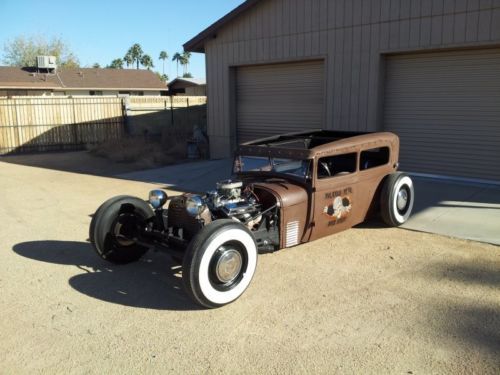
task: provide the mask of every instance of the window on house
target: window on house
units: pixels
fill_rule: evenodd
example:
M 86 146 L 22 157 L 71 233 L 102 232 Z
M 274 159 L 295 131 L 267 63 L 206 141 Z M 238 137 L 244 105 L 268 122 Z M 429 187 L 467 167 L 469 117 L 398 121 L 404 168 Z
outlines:
M 94 96 L 102 96 L 103 94 L 103 92 L 101 91 L 89 91 L 89 95 Z
M 138 96 L 144 96 L 144 91 L 133 91 L 132 90 L 131 95 Z
M 349 153 L 347 154 L 343 154 L 320 158 L 318 161 L 317 175 L 319 179 L 340 176 L 356 172 L 357 160 L 357 153 Z
M 389 158 L 390 152 L 388 147 L 378 147 L 380 148 L 375 148 L 367 150 L 362 151 L 360 157 L 360 170 L 364 170 L 369 169 L 383 165 L 387 164 L 389 162 Z

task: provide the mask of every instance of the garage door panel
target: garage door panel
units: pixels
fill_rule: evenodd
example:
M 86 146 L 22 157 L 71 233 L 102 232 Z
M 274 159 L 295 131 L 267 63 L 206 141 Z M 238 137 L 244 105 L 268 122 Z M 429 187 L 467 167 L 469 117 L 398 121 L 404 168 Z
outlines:
M 242 142 L 283 133 L 319 129 L 323 128 L 324 106 L 323 108 L 324 96 L 323 61 L 310 61 L 306 62 L 242 67 L 237 68 L 236 81 L 236 113 L 238 142 Z
M 498 165 L 500 158 L 500 49 L 489 49 L 487 50 L 461 51 L 392 56 L 387 58 L 384 115 L 384 128 L 399 134 L 401 141 L 401 150 L 400 163 L 402 169 L 416 172 L 494 180 L 500 181 L 500 169 Z

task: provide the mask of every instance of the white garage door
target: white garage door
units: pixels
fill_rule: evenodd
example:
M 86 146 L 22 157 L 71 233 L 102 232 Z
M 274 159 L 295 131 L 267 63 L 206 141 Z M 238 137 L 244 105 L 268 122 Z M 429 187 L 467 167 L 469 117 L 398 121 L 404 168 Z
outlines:
M 237 133 L 239 143 L 282 133 L 312 130 L 323 128 L 324 110 L 324 95 L 323 62 L 319 61 L 242 67 L 237 68 L 236 89 L 236 97 Z
M 500 49 L 448 52 L 392 56 L 387 58 L 384 115 L 384 129 L 397 133 L 401 139 L 401 149 L 400 164 L 402 170 L 433 174 L 500 181 Z

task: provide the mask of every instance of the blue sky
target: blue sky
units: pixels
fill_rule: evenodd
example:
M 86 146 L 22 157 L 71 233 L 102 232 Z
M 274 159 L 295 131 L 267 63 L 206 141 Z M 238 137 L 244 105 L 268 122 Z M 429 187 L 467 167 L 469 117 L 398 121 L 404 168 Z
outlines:
M 3 58 L 3 48 L 6 42 L 19 35 L 31 36 L 41 35 L 61 37 L 78 57 L 82 66 L 90 66 L 97 61 L 102 66 L 109 64 L 113 59 L 124 56 L 128 48 L 134 43 L 139 43 L 145 52 L 151 55 L 155 64 L 155 70 L 162 71 L 162 65 L 158 58 L 160 50 L 166 50 L 171 58 L 175 52 L 182 52 L 182 44 L 243 2 L 243 0 L 208 0 L 188 1 L 178 0 L 130 1 L 100 0 L 72 1 L 55 0 L 47 2 L 28 0 L 0 0 L 0 63 Z M 194 77 L 205 78 L 204 54 L 194 53 L 191 59 L 190 70 Z M 170 61 L 165 69 L 171 79 L 176 75 L 175 63 Z

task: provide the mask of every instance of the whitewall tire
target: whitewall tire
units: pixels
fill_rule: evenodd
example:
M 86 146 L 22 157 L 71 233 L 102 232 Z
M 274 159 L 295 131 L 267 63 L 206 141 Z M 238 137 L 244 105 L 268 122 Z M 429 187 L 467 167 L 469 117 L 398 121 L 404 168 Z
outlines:
M 249 285 L 255 272 L 257 261 L 257 247 L 253 236 L 247 228 L 233 220 L 216 220 L 202 229 L 192 240 L 186 252 L 183 263 L 183 281 L 186 291 L 195 302 L 207 308 L 213 308 L 222 306 L 234 301 L 242 295 Z
M 409 218 L 413 208 L 415 196 L 413 182 L 409 176 L 403 173 L 393 173 L 386 177 L 381 193 L 381 216 L 385 223 L 390 226 L 399 226 L 405 223 Z

